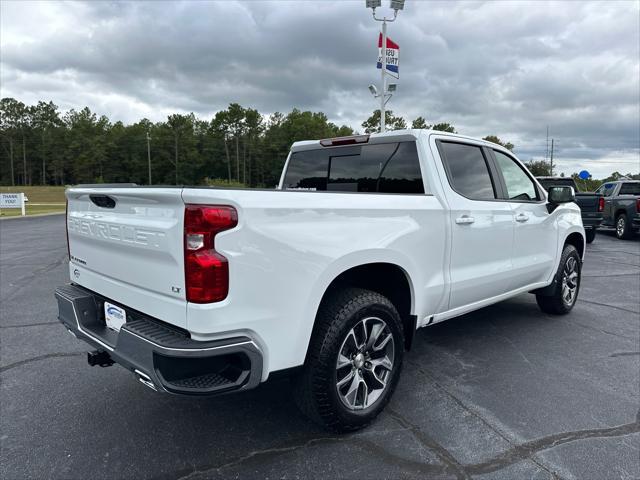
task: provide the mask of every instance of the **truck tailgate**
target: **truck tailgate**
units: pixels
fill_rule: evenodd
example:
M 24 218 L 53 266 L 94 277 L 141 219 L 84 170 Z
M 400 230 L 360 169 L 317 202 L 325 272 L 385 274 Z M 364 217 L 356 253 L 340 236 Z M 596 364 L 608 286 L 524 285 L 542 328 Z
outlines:
M 599 194 L 589 193 L 575 193 L 576 202 L 583 212 L 598 212 L 598 204 L 600 196 Z
M 184 209 L 180 188 L 104 188 L 78 188 L 67 189 L 68 210 L 67 221 L 69 244 L 71 278 L 74 282 L 132 309 L 137 310 L 178 326 L 186 326 L 186 302 L 184 283 L 183 223 Z

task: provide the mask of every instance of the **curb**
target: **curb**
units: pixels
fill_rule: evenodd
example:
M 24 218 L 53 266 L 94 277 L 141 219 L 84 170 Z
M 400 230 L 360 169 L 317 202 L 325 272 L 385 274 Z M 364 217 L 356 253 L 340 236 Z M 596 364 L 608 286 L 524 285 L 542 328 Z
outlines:
M 44 217 L 56 215 L 63 215 L 66 213 L 64 212 L 52 212 L 50 213 L 44 213 L 21 216 L 1 217 L 0 216 L 0 221 L 4 221 L 22 219 L 35 218 L 40 217 Z

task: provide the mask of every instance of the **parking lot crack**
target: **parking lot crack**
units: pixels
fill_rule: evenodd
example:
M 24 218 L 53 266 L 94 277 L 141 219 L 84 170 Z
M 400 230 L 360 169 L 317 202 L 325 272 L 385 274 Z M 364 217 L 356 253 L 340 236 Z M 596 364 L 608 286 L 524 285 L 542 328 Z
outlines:
M 578 300 L 578 303 L 582 302 L 596 305 L 619 310 L 638 315 L 640 314 L 640 312 L 629 309 L 608 304 L 604 303 L 587 300 L 581 298 L 581 299 Z
M 635 356 L 640 355 L 640 352 L 633 351 L 631 352 L 616 352 L 610 355 L 611 358 L 626 356 Z
M 523 460 L 530 459 L 534 455 L 542 451 L 554 448 L 563 444 L 580 440 L 596 438 L 613 438 L 632 434 L 640 432 L 640 424 L 637 417 L 635 422 L 607 428 L 589 429 L 559 433 L 526 442 L 507 450 L 487 461 L 480 463 L 466 466 L 467 470 L 474 475 L 494 472 L 508 466 Z
M 202 477 L 209 478 L 215 474 L 221 474 L 223 470 L 239 466 L 254 459 L 262 458 L 267 459 L 303 450 L 314 445 L 337 443 L 349 443 L 366 450 L 380 460 L 390 464 L 396 465 L 404 470 L 411 470 L 424 475 L 442 475 L 450 473 L 447 465 L 439 464 L 430 464 L 412 460 L 392 454 L 379 445 L 370 441 L 366 437 L 371 432 L 364 432 L 346 436 L 324 437 L 313 438 L 303 443 L 287 446 L 256 450 L 221 465 L 194 467 L 176 477 L 170 477 L 176 480 L 185 480 Z M 376 434 L 408 430 L 405 428 L 383 431 L 375 431 Z
M 476 417 L 506 441 L 512 447 L 484 462 L 473 464 L 461 464 L 465 472 L 471 475 L 476 475 L 494 472 L 524 460 L 529 460 L 558 479 L 558 474 L 539 462 L 534 456 L 538 453 L 545 450 L 551 449 L 563 444 L 580 440 L 595 438 L 610 438 L 624 436 L 640 432 L 640 411 L 638 411 L 634 422 L 617 426 L 557 433 L 548 436 L 518 444 L 516 444 L 475 410 L 469 407 L 438 382 L 430 373 L 420 366 L 412 363 L 418 370 L 463 408 Z
M 438 382 L 433 375 L 421 366 L 413 362 L 407 362 L 416 367 L 419 373 L 420 373 L 426 377 L 439 389 L 455 402 L 460 407 L 476 418 L 513 448 L 517 446 L 508 435 L 502 432 L 501 429 L 494 425 L 482 415 L 459 398 L 443 385 Z M 551 470 L 545 465 L 534 458 L 528 458 L 537 466 L 548 473 L 554 478 L 560 478 L 557 473 Z M 506 463 L 501 467 L 497 468 L 496 470 L 509 466 L 512 463 Z M 468 472 L 466 464 L 464 467 L 466 472 Z
M 427 435 L 418 427 L 413 424 L 399 413 L 388 407 L 387 408 L 387 413 L 402 426 L 408 429 L 422 445 L 434 453 L 444 464 L 449 472 L 454 474 L 458 480 L 471 478 L 461 463 L 444 447 Z
M 0 325 L 0 329 L 14 328 L 29 327 L 37 326 L 54 325 L 58 325 L 61 323 L 58 321 L 51 321 L 49 322 L 45 322 L 26 324 L 18 325 L 20 324 L 14 325 Z
M 55 353 L 43 355 L 35 357 L 12 363 L 0 368 L 0 373 L 3 373 L 11 369 L 27 364 L 35 362 L 52 358 L 61 358 L 70 357 L 81 356 L 85 354 L 84 352 L 75 352 L 73 353 Z
M 569 318 L 566 320 L 571 321 L 571 322 L 584 328 L 592 330 L 609 335 L 627 340 L 631 339 L 627 336 L 623 335 L 599 328 L 576 321 L 574 318 Z

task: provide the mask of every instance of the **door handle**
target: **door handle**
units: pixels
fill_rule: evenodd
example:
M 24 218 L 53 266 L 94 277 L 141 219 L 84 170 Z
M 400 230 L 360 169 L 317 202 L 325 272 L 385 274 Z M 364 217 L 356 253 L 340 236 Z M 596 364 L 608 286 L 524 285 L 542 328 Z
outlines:
M 455 223 L 458 224 L 464 225 L 465 224 L 471 224 L 475 222 L 475 218 L 468 215 L 463 215 L 457 218 L 456 217 Z
M 519 213 L 521 214 L 516 215 L 515 220 L 518 222 L 525 222 L 529 220 L 529 216 L 523 213 Z

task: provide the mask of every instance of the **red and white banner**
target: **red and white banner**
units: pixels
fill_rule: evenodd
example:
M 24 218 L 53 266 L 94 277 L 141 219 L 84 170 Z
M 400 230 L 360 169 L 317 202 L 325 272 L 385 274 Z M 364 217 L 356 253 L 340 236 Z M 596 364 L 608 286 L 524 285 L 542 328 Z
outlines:
M 388 37 L 386 39 L 386 47 L 385 51 L 386 57 L 386 70 L 388 74 L 396 78 L 399 78 L 399 46 Z M 382 69 L 382 33 L 380 33 L 378 43 L 378 55 L 377 68 Z

